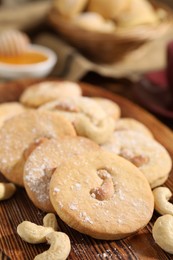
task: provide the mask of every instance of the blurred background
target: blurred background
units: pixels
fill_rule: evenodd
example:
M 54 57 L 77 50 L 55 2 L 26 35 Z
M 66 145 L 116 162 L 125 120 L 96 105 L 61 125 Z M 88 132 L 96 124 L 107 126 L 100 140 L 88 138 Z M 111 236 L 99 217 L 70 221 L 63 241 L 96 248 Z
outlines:
M 159 22 L 145 24 L 139 24 L 133 27 L 123 26 L 121 28 L 121 23 L 133 24 L 136 20 L 137 11 L 130 11 L 134 15 L 132 23 L 132 16 L 128 16 L 128 22 L 121 16 L 120 20 L 104 18 L 104 25 L 101 30 L 95 21 L 97 17 L 90 16 L 86 23 L 86 18 L 79 16 L 87 11 L 89 1 L 85 1 L 85 8 L 80 10 L 80 14 L 76 14 L 75 18 L 69 15 L 64 6 L 67 1 L 51 0 L 0 0 L 0 32 L 10 29 L 16 29 L 26 33 L 29 37 L 32 43 L 41 45 L 49 48 L 57 54 L 58 59 L 56 64 L 48 76 L 54 77 L 58 77 L 75 81 L 82 81 L 103 87 L 113 92 L 124 96 L 136 103 L 138 103 L 153 113 L 170 126 L 172 127 L 173 117 L 172 107 L 173 101 L 170 83 L 171 79 L 167 79 L 168 56 L 172 55 L 172 48 L 167 46 L 173 41 L 173 0 L 165 0 L 145 1 L 152 5 L 154 11 L 159 17 Z M 112 21 L 115 22 L 115 32 L 112 26 Z M 134 4 L 139 8 L 137 0 L 134 0 Z M 58 3 L 63 1 L 63 7 Z M 93 30 L 93 24 L 95 24 L 95 28 Z M 1 81 L 5 80 L 1 78 Z

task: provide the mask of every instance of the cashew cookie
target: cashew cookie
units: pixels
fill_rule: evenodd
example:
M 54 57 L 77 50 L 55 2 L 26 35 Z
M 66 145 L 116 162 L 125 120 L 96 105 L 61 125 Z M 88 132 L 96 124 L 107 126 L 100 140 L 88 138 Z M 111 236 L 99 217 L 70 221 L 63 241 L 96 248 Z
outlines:
M 55 211 L 50 201 L 49 196 L 49 186 L 50 180 L 56 168 L 60 166 L 64 163 L 71 159 L 75 161 L 80 160 L 80 156 L 84 155 L 88 155 L 93 153 L 96 151 L 101 149 L 99 146 L 90 140 L 82 137 L 75 137 L 67 136 L 65 137 L 59 138 L 56 140 L 48 140 L 35 149 L 30 155 L 27 160 L 24 169 L 24 185 L 27 193 L 29 197 L 35 206 L 46 212 L 53 212 Z
M 24 164 L 27 158 L 34 148 L 39 145 L 47 139 L 56 138 L 60 136 L 68 135 L 75 136 L 76 134 L 73 127 L 70 122 L 65 119 L 59 115 L 46 111 L 28 111 L 13 117 L 5 122 L 3 126 L 0 130 L 0 159 L 0 170 L 5 177 L 9 180 L 19 185 L 23 185 L 23 170 Z
M 150 184 L 152 188 L 160 185 L 164 183 L 167 179 L 172 166 L 172 161 L 170 156 L 165 148 L 159 143 L 155 140 L 140 133 L 133 131 L 128 130 L 126 131 L 115 131 L 109 141 L 102 146 L 104 149 L 114 153 L 123 157 L 131 162 L 136 165 L 145 176 Z
M 20 98 L 20 102 L 25 105 L 27 106 L 36 108 L 46 103 L 59 98 L 62 97 L 74 97 L 81 96 L 82 92 L 80 86 L 76 83 L 68 81 L 46 81 L 44 82 L 38 83 L 31 86 L 25 90 L 22 94 Z
M 53 111 L 58 114 L 60 114 L 67 118 L 71 122 L 72 122 L 78 135 L 87 137 L 92 140 L 100 144 L 106 142 L 109 138 L 113 132 L 115 127 L 115 121 L 112 116 L 108 116 L 100 105 L 94 100 L 88 97 L 79 97 L 77 98 L 62 98 L 58 100 L 50 102 L 40 107 L 39 110 L 49 110 Z
M 137 231 L 147 225 L 153 214 L 154 201 L 151 189 L 144 175 L 132 164 L 123 158 L 103 150 L 99 150 L 90 156 L 81 156 L 79 161 L 71 160 L 57 168 L 52 176 L 50 183 L 50 199 L 54 208 L 59 216 L 66 224 L 82 233 L 86 234 L 98 239 L 114 240 L 123 238 Z
M 117 120 L 116 123 L 115 127 L 115 131 L 129 130 L 136 131 L 145 135 L 149 137 L 153 138 L 153 135 L 151 131 L 142 123 L 135 119 L 131 118 L 121 118 Z
M 23 105 L 17 102 L 7 102 L 9 103 L 4 103 L 0 104 L 0 127 L 2 126 L 4 122 L 10 118 L 23 112 L 26 110 Z

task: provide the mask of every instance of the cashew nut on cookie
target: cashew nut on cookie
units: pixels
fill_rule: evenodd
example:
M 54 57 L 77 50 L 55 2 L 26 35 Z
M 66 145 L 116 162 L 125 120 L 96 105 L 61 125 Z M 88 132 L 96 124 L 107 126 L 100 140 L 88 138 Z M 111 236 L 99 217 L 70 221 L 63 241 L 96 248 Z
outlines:
M 98 173 L 99 177 L 104 180 L 101 186 L 96 188 L 92 189 L 90 193 L 91 193 L 91 196 L 101 201 L 110 199 L 113 196 L 114 192 L 114 185 L 110 174 L 105 170 L 99 170 Z
M 51 232 L 53 233 L 49 233 L 46 237 L 47 241 L 50 245 L 50 248 L 46 251 L 38 255 L 33 259 L 35 260 L 45 260 L 49 259 L 54 260 L 63 260 L 67 259 L 71 249 L 71 246 L 69 238 L 65 233 L 59 232 Z
M 10 198 L 11 197 L 12 197 L 16 190 L 16 186 L 12 183 L 0 183 L 0 200 L 5 200 Z
M 166 187 L 159 187 L 155 189 L 154 188 L 153 192 L 155 204 L 155 210 L 159 212 L 162 215 L 168 214 L 173 215 L 173 204 L 169 202 L 169 200 L 172 196 L 172 192 Z
M 156 243 L 165 251 L 171 254 L 173 254 L 173 216 L 168 214 L 163 216 L 162 216 L 158 218 L 154 224 L 152 231 L 153 237 Z

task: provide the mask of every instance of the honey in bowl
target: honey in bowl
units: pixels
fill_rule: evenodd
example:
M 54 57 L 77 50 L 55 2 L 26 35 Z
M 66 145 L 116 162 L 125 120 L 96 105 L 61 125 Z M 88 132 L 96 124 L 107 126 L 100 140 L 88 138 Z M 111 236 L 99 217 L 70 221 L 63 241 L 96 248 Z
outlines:
M 42 62 L 47 60 L 48 58 L 47 56 L 41 53 L 34 51 L 27 52 L 23 53 L 24 54 L 9 56 L 1 56 L 0 54 L 0 62 L 3 63 L 17 65 L 21 65 L 34 64 Z
M 27 35 L 22 32 L 15 30 L 7 30 L 9 31 L 4 31 L 0 33 L 0 78 L 9 79 L 16 79 L 24 77 L 42 78 L 46 76 L 50 73 L 57 61 L 57 57 L 55 53 L 50 49 L 46 47 L 37 45 L 31 43 Z

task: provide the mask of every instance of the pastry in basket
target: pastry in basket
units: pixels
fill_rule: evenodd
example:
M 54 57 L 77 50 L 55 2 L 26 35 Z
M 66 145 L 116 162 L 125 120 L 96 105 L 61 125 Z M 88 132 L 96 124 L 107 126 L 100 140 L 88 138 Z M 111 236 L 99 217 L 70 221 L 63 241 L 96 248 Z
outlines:
M 0 56 L 15 56 L 20 55 L 26 52 L 28 48 L 30 41 L 27 35 L 24 33 L 17 30 L 7 30 L 0 33 Z
M 110 20 L 105 20 L 100 14 L 93 12 L 85 12 L 80 14 L 79 14 L 75 16 L 72 20 L 73 23 L 77 26 L 87 30 L 101 32 L 108 33 L 113 32 L 116 30 L 116 26 L 114 22 Z
M 155 140 L 141 133 L 137 133 L 136 131 L 129 130 L 125 131 L 115 131 L 109 141 L 101 146 L 106 150 L 112 152 L 125 158 L 137 166 L 147 179 L 149 183 L 152 188 L 163 184 L 167 179 L 172 166 L 172 161 L 170 156 L 165 148 L 159 143 Z
M 32 150 L 46 139 L 55 138 L 61 136 L 68 135 L 75 136 L 76 134 L 73 127 L 70 122 L 61 116 L 51 112 L 47 111 L 28 111 L 13 117 L 5 122 L 0 131 L 0 159 L 0 170 L 3 175 L 9 180 L 19 185 L 23 185 L 23 167 L 26 160 Z
M 116 15 L 121 13 L 128 7 L 129 3 L 131 0 L 96 0 L 90 0 L 87 9 L 88 11 L 93 12 L 99 13 L 101 15 L 105 18 L 107 19 L 111 19 L 116 17 Z
M 123 158 L 102 150 L 98 150 L 90 155 L 82 156 L 81 155 L 80 160 L 70 160 L 65 164 L 57 168 L 52 177 L 50 183 L 50 199 L 54 208 L 61 219 L 71 227 L 80 232 L 95 238 L 100 239 L 111 240 L 120 239 L 130 235 L 147 225 L 153 214 L 153 196 L 149 185 L 144 175 L 141 174 L 138 168 Z
M 115 121 L 111 116 L 107 116 L 106 112 L 103 109 L 95 100 L 88 97 L 79 97 L 77 98 L 64 98 L 50 102 L 44 105 L 39 108 L 40 111 L 49 110 L 53 111 L 57 114 L 61 114 L 71 122 L 72 122 L 76 131 L 79 136 L 85 136 L 99 144 L 106 142 L 112 134 L 114 130 L 115 126 Z
M 52 175 L 56 168 L 60 166 L 64 163 L 70 160 L 78 161 L 82 155 L 88 156 L 101 148 L 98 145 L 87 138 L 79 137 L 66 136 L 66 137 L 48 140 L 43 143 L 32 152 L 28 158 L 25 165 L 24 170 L 24 185 L 26 190 L 29 197 L 36 207 L 46 212 L 52 212 L 56 211 L 53 208 L 49 198 L 49 185 Z M 80 185 L 77 184 L 72 188 L 76 189 L 80 189 Z
M 72 17 L 84 10 L 88 1 L 89 0 L 53 0 L 53 8 L 58 11 L 61 15 L 68 17 Z
M 107 115 L 112 117 L 116 120 L 120 118 L 121 114 L 121 109 L 119 105 L 111 100 L 101 97 L 93 97 L 93 98 L 102 108 L 106 113 Z
M 130 3 L 127 9 L 123 10 L 125 11 L 121 13 L 117 16 L 116 20 L 118 24 L 118 26 L 125 27 L 134 27 L 140 25 L 150 25 L 157 24 L 159 21 L 158 15 L 157 14 L 150 2 L 146 0 L 130 0 Z
M 38 107 L 50 101 L 57 99 L 61 97 L 73 97 L 80 96 L 82 93 L 80 86 L 76 83 L 67 81 L 46 81 L 32 85 L 23 92 L 20 98 L 20 102 L 25 105 L 31 107 Z
M 127 130 L 131 130 L 136 131 L 145 135 L 149 137 L 154 138 L 152 133 L 144 124 L 133 118 L 121 118 L 117 120 L 116 119 L 115 131 Z
M 2 126 L 5 121 L 12 117 L 25 111 L 26 110 L 23 105 L 17 102 L 7 102 L 9 103 L 4 103 L 0 104 L 0 127 Z

